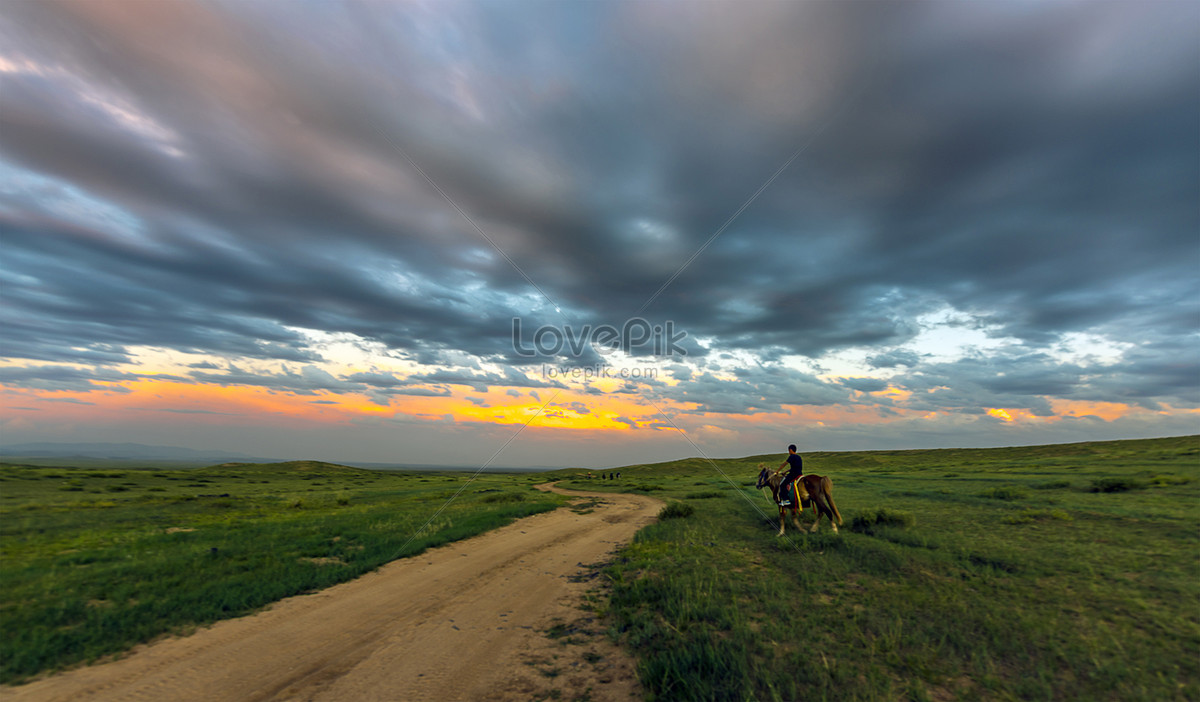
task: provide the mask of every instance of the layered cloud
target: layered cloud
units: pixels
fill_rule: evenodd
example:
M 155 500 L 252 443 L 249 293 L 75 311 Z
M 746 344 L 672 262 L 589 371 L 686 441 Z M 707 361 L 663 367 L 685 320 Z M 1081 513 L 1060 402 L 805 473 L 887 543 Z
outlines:
M 301 403 L 355 397 L 406 422 L 417 416 L 520 425 L 556 392 L 540 419 L 633 432 L 690 429 L 720 452 L 835 425 L 886 445 L 924 444 L 955 432 L 981 443 L 1010 440 L 997 426 L 1057 422 L 1095 416 L 1093 434 L 1174 432 L 1193 423 L 1200 403 L 1200 242 L 1200 8 L 1189 3 L 665 3 L 344 3 L 295 6 L 236 3 L 42 2 L 11 5 L 0 20 L 0 194 L 3 383 L 20 407 L 52 392 L 111 392 L 140 380 L 293 394 Z M 520 354 L 512 329 L 620 327 L 633 316 L 685 331 L 684 354 L 661 359 L 651 347 Z M 656 373 L 580 379 L 570 369 L 652 367 Z M 1113 422 L 1143 414 L 1147 421 L 1125 430 Z

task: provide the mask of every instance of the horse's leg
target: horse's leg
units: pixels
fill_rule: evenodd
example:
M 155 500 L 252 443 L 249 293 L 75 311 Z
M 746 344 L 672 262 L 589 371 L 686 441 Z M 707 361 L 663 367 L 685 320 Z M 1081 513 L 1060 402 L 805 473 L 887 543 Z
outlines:
M 827 476 L 824 481 L 823 490 L 830 506 L 831 514 L 831 521 L 834 525 L 834 531 L 837 532 L 837 525 L 843 523 L 840 513 L 837 508 L 832 496 L 832 483 Z
M 785 532 L 785 511 L 783 507 L 780 507 L 779 514 L 779 520 L 780 528 L 777 536 L 783 536 Z
M 795 508 L 792 510 L 791 517 L 794 525 L 798 530 L 803 531 L 803 528 L 799 520 L 799 515 L 803 508 Z

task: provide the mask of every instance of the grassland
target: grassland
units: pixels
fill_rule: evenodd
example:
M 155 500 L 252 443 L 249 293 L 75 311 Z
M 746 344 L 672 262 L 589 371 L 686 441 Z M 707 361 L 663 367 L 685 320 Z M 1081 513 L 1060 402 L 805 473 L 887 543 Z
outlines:
M 536 476 L 482 475 L 467 486 L 468 474 L 398 473 L 363 470 L 316 462 L 233 464 L 196 469 L 86 469 L 0 465 L 0 662 L 0 682 L 13 683 L 47 671 L 113 654 L 167 633 L 183 632 L 218 620 L 248 613 L 276 600 L 348 580 L 393 559 L 413 555 L 435 545 L 470 536 L 530 514 L 554 508 L 565 500 L 532 489 Z M 459 497 L 441 509 L 461 489 Z
M 1005 449 L 803 454 L 808 472 L 830 475 L 845 524 L 841 533 L 775 535 L 774 510 L 752 486 L 759 460 L 778 465 L 782 456 L 622 467 L 620 480 L 579 479 L 579 472 L 481 476 L 441 513 L 437 510 L 468 480 L 466 474 L 388 473 L 314 463 L 218 466 L 191 470 L 0 466 L 0 679 L 7 683 L 121 651 L 136 643 L 252 611 L 274 600 L 346 580 L 389 561 L 562 503 L 530 486 L 559 477 L 567 488 L 643 492 L 669 501 L 658 524 L 645 528 L 604 572 L 612 590 L 597 602 L 618 638 L 638 656 L 640 676 L 651 699 L 782 700 L 942 700 L 961 699 L 1200 700 L 1200 436 L 1170 439 Z
M 642 492 L 672 501 L 659 523 L 644 530 L 605 572 L 613 585 L 607 605 L 613 632 L 639 657 L 639 673 L 651 699 L 758 700 L 1200 700 L 1200 436 L 1169 439 L 1004 449 L 804 454 L 807 472 L 832 476 L 835 498 L 846 524 L 839 536 L 823 531 L 775 538 L 774 510 L 753 487 L 759 460 L 778 465 L 782 455 L 710 462 L 698 459 L 622 468 L 620 480 L 566 480 L 565 487 Z

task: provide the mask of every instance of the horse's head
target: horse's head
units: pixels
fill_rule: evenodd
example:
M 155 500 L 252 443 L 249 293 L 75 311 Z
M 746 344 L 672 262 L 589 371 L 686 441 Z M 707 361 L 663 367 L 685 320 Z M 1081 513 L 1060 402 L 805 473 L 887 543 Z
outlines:
M 761 463 L 758 466 L 760 470 L 757 480 L 756 489 L 760 489 L 767 485 L 770 473 L 765 464 Z

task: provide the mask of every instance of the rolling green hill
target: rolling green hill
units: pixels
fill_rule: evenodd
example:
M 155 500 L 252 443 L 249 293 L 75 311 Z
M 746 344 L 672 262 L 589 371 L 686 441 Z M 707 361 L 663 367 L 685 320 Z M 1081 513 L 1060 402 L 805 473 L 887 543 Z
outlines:
M 500 526 L 520 517 L 555 508 L 566 500 L 532 489 L 528 481 L 484 475 L 467 485 L 469 474 L 373 471 L 314 461 L 295 461 L 271 464 L 229 463 L 189 470 L 106 467 L 102 470 L 0 464 L 0 632 L 0 682 L 11 683 L 79 662 L 110 655 L 169 632 L 185 632 L 197 626 L 251 612 L 280 598 L 329 586 L 358 576 L 387 562 Z
M 639 657 L 639 673 L 652 699 L 804 700 L 1191 700 L 1200 699 L 1200 436 L 995 449 L 804 453 L 806 472 L 829 475 L 845 525 L 836 535 L 825 521 L 814 535 L 788 524 L 786 537 L 777 538 L 777 510 L 753 487 L 759 461 L 777 467 L 783 454 L 711 461 L 697 459 L 619 468 L 621 480 L 567 478 L 564 487 L 641 492 L 671 501 L 659 523 L 643 530 L 608 569 L 612 629 Z
M 645 529 L 602 572 L 610 588 L 598 602 L 616 636 L 638 657 L 640 676 L 651 699 L 784 700 L 944 700 L 961 699 L 1200 700 L 1200 436 L 1162 439 L 989 449 L 804 453 L 806 471 L 830 476 L 844 525 L 837 535 L 824 523 L 816 534 L 787 525 L 787 536 L 777 539 L 776 509 L 753 487 L 759 461 L 778 466 L 783 454 L 711 461 L 699 458 L 591 472 L 575 469 L 535 475 L 483 475 L 469 485 L 466 473 L 392 473 L 312 461 L 219 464 L 195 470 L 0 466 L 0 679 L 9 682 L 120 651 L 162 634 L 245 613 L 279 598 L 346 580 L 387 562 L 563 503 L 531 486 L 558 478 L 565 487 L 646 493 L 669 501 L 658 523 Z M 598 478 L 619 471 L 618 481 Z
M 231 462 L 208 466 L 192 471 L 198 475 L 233 477 L 256 475 L 304 475 L 333 477 L 338 476 L 355 476 L 364 477 L 379 476 L 379 471 L 370 470 L 326 462 L 307 460 L 268 463 L 247 463 Z

